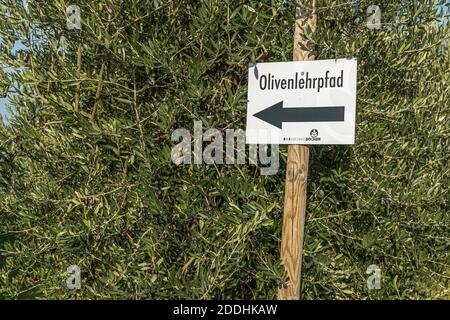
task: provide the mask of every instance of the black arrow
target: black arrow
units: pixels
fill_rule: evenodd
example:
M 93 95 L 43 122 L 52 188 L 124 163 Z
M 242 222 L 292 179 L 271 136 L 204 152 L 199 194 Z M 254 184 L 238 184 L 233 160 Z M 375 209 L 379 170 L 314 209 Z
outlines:
M 335 106 L 313 107 L 283 108 L 283 100 L 253 115 L 254 116 L 282 130 L 282 122 L 337 122 L 344 121 L 344 116 L 345 106 Z

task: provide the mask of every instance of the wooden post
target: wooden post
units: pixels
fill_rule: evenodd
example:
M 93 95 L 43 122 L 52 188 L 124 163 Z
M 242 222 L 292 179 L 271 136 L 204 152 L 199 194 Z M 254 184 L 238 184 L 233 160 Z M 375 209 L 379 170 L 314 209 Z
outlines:
M 287 279 L 279 285 L 278 294 L 278 300 L 296 300 L 300 298 L 301 273 L 306 205 L 307 176 L 308 172 L 309 152 L 309 147 L 304 145 L 288 145 L 288 153 L 284 208 L 283 223 L 281 245 L 281 260 L 287 273 Z M 296 8 L 296 14 L 294 38 L 294 46 L 293 61 L 310 60 L 314 60 L 315 56 L 312 47 L 304 37 L 302 28 L 308 27 L 313 31 L 315 30 L 317 18 L 315 0 L 313 2 L 312 11 L 308 12 L 303 8 Z

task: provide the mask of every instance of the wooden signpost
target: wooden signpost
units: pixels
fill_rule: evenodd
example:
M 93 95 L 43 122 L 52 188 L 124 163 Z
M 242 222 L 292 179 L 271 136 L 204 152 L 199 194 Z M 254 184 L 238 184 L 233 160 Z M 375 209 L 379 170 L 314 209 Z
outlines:
M 307 193 L 307 181 L 309 158 L 309 147 L 306 145 L 288 145 L 288 152 L 285 193 L 283 222 L 281 246 L 281 260 L 287 273 L 287 279 L 279 286 L 278 293 L 278 299 L 283 300 L 291 300 L 300 298 L 301 273 L 302 261 L 305 217 Z M 313 32 L 316 27 L 317 16 L 315 2 L 314 0 L 312 11 L 308 12 L 302 8 L 296 8 L 293 61 L 314 60 L 315 56 L 313 50 L 308 42 L 302 35 L 302 29 L 308 26 Z
M 288 144 L 288 152 L 281 248 L 281 261 L 288 275 L 279 286 L 278 299 L 299 299 L 300 294 L 302 258 L 304 232 L 309 151 L 308 145 L 354 144 L 355 136 L 356 94 L 356 81 L 357 61 L 353 58 L 315 60 L 315 53 L 306 35 L 307 30 L 315 32 L 317 19 L 315 0 L 311 8 L 296 8 L 293 61 L 256 63 L 249 66 L 248 73 L 248 88 L 246 144 Z

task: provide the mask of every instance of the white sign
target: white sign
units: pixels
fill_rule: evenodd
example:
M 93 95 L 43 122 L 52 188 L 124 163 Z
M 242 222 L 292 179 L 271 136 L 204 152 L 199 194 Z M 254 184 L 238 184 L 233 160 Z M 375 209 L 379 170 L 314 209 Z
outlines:
M 355 139 L 356 85 L 357 71 L 357 59 L 333 59 L 329 60 L 259 63 L 249 67 L 246 143 L 251 144 L 353 144 Z

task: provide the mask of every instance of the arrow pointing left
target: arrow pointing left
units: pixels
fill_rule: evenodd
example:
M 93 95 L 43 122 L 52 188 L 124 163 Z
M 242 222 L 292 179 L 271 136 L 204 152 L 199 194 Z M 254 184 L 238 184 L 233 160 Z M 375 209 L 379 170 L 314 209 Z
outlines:
M 293 107 L 283 108 L 283 100 L 253 115 L 254 116 L 282 130 L 282 122 L 340 122 L 344 121 L 345 107 L 343 106 L 332 106 L 310 107 Z

